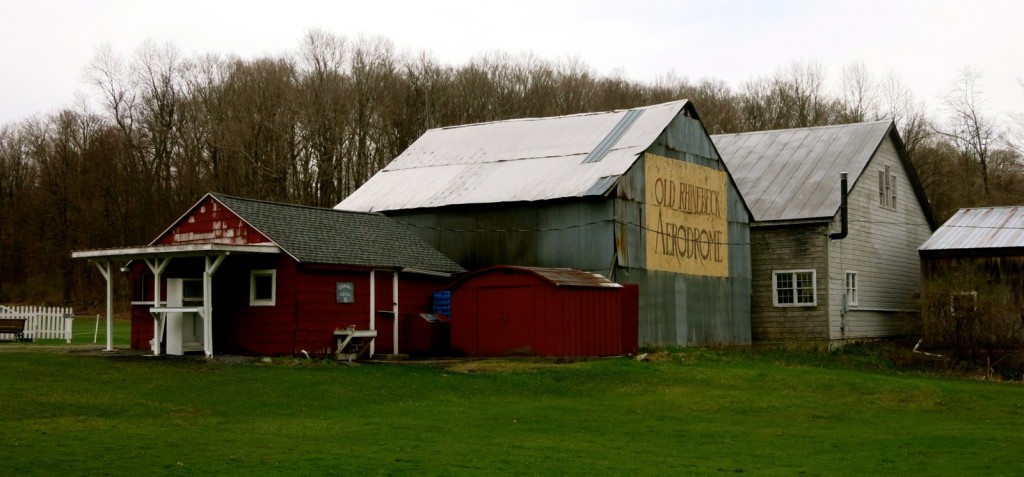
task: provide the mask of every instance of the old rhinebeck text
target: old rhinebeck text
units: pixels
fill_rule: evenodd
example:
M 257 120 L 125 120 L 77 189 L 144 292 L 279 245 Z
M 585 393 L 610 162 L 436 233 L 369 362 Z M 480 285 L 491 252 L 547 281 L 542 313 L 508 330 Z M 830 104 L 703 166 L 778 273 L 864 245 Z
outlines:
M 678 262 L 689 260 L 722 262 L 724 258 L 722 251 L 723 243 L 723 232 L 704 228 L 666 222 L 662 218 L 662 207 L 686 213 L 722 219 L 721 192 L 691 184 L 659 178 L 654 183 L 654 195 L 655 203 L 658 207 L 657 234 L 660 239 L 655 251 L 661 255 L 674 256 Z

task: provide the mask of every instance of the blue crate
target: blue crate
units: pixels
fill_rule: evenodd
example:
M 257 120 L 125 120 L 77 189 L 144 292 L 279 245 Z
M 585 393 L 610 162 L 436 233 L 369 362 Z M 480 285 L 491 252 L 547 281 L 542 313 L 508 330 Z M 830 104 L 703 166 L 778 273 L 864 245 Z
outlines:
M 432 306 L 432 312 L 435 314 L 442 314 L 451 317 L 451 291 L 441 291 L 433 293 Z

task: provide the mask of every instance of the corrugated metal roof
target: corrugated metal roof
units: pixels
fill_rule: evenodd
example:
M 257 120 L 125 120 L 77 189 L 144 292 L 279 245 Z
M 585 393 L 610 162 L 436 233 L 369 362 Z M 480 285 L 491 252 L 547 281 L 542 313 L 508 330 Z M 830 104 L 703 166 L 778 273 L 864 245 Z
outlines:
M 516 266 L 506 265 L 496 265 L 472 272 L 463 276 L 451 285 L 452 289 L 457 288 L 476 276 L 497 271 L 521 271 L 535 275 L 557 287 L 611 288 L 623 288 L 621 284 L 614 282 L 599 274 L 574 269 L 564 268 Z
M 429 130 L 394 160 L 335 208 L 344 210 L 379 211 L 436 207 L 450 205 L 544 200 L 560 198 L 604 195 L 613 187 L 617 178 L 627 172 L 643 151 L 650 146 L 688 102 L 684 100 L 629 110 L 534 119 L 520 119 Z M 590 154 L 599 149 L 608 151 L 598 159 Z
M 1012 248 L 1024 248 L 1024 206 L 1013 206 L 1009 207 L 996 207 L 960 209 L 944 224 L 920 247 L 920 251 L 939 250 Z
M 516 267 L 506 267 L 529 271 L 547 280 L 557 286 L 588 287 L 613 288 L 622 288 L 621 284 L 612 281 L 599 274 L 565 268 Z
M 849 172 L 851 189 L 893 124 L 889 120 L 845 125 L 766 131 L 712 136 L 713 141 L 756 221 L 792 220 L 833 217 L 837 213 L 840 203 L 840 172 Z
M 463 272 L 463 268 L 424 242 L 400 224 L 381 214 L 354 212 L 260 201 L 212 193 L 211 196 L 267 237 L 299 262 L 312 263 L 421 269 L 444 272 Z

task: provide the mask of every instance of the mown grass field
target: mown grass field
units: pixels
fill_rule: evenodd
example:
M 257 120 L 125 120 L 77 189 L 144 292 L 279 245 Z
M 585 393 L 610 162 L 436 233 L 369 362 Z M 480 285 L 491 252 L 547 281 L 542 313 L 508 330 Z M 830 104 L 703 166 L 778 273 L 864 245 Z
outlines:
M 1020 384 L 925 376 L 894 371 L 874 357 L 853 351 L 838 353 L 687 350 L 656 354 L 650 363 L 621 358 L 560 364 L 549 361 L 471 361 L 452 364 L 368 364 L 351 367 L 331 362 L 277 359 L 270 363 L 182 357 L 101 356 L 79 352 L 54 352 L 26 346 L 0 352 L 0 456 L 0 475 L 708 475 L 743 473 L 757 475 L 1016 475 L 1024 472 L 1020 457 L 1024 418 L 1024 389 Z

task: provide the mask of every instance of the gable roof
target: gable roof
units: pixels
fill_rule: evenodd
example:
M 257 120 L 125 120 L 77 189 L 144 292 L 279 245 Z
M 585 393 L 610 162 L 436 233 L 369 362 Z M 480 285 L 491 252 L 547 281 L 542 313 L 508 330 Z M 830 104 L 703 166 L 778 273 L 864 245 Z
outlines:
M 543 118 L 510 120 L 428 130 L 399 156 L 336 207 L 345 210 L 378 211 L 425 208 L 455 205 L 544 200 L 571 197 L 603 196 L 613 188 L 618 178 L 627 172 L 642 152 L 650 146 L 678 114 L 683 113 L 696 118 L 696 111 L 687 100 L 626 110 Z
M 852 124 L 716 135 L 712 139 L 737 184 L 743 197 L 757 222 L 813 219 L 831 220 L 837 214 L 840 204 L 840 172 L 849 172 L 849 186 L 851 190 L 886 137 L 892 138 L 909 179 L 930 223 L 934 229 L 934 221 L 922 189 L 894 125 L 890 120 Z
M 242 198 L 210 192 L 199 201 L 178 222 L 190 215 L 193 210 L 209 198 L 215 200 L 270 240 L 300 263 L 308 263 L 396 268 L 409 268 L 442 272 L 463 272 L 461 267 L 411 233 L 403 226 L 381 214 L 354 212 L 269 202 Z M 167 233 L 163 232 L 154 242 Z M 167 230 L 173 230 L 175 223 Z
M 1024 248 L 1024 206 L 969 208 L 959 210 L 949 219 L 918 249 L 922 252 L 936 252 L 952 250 Z

